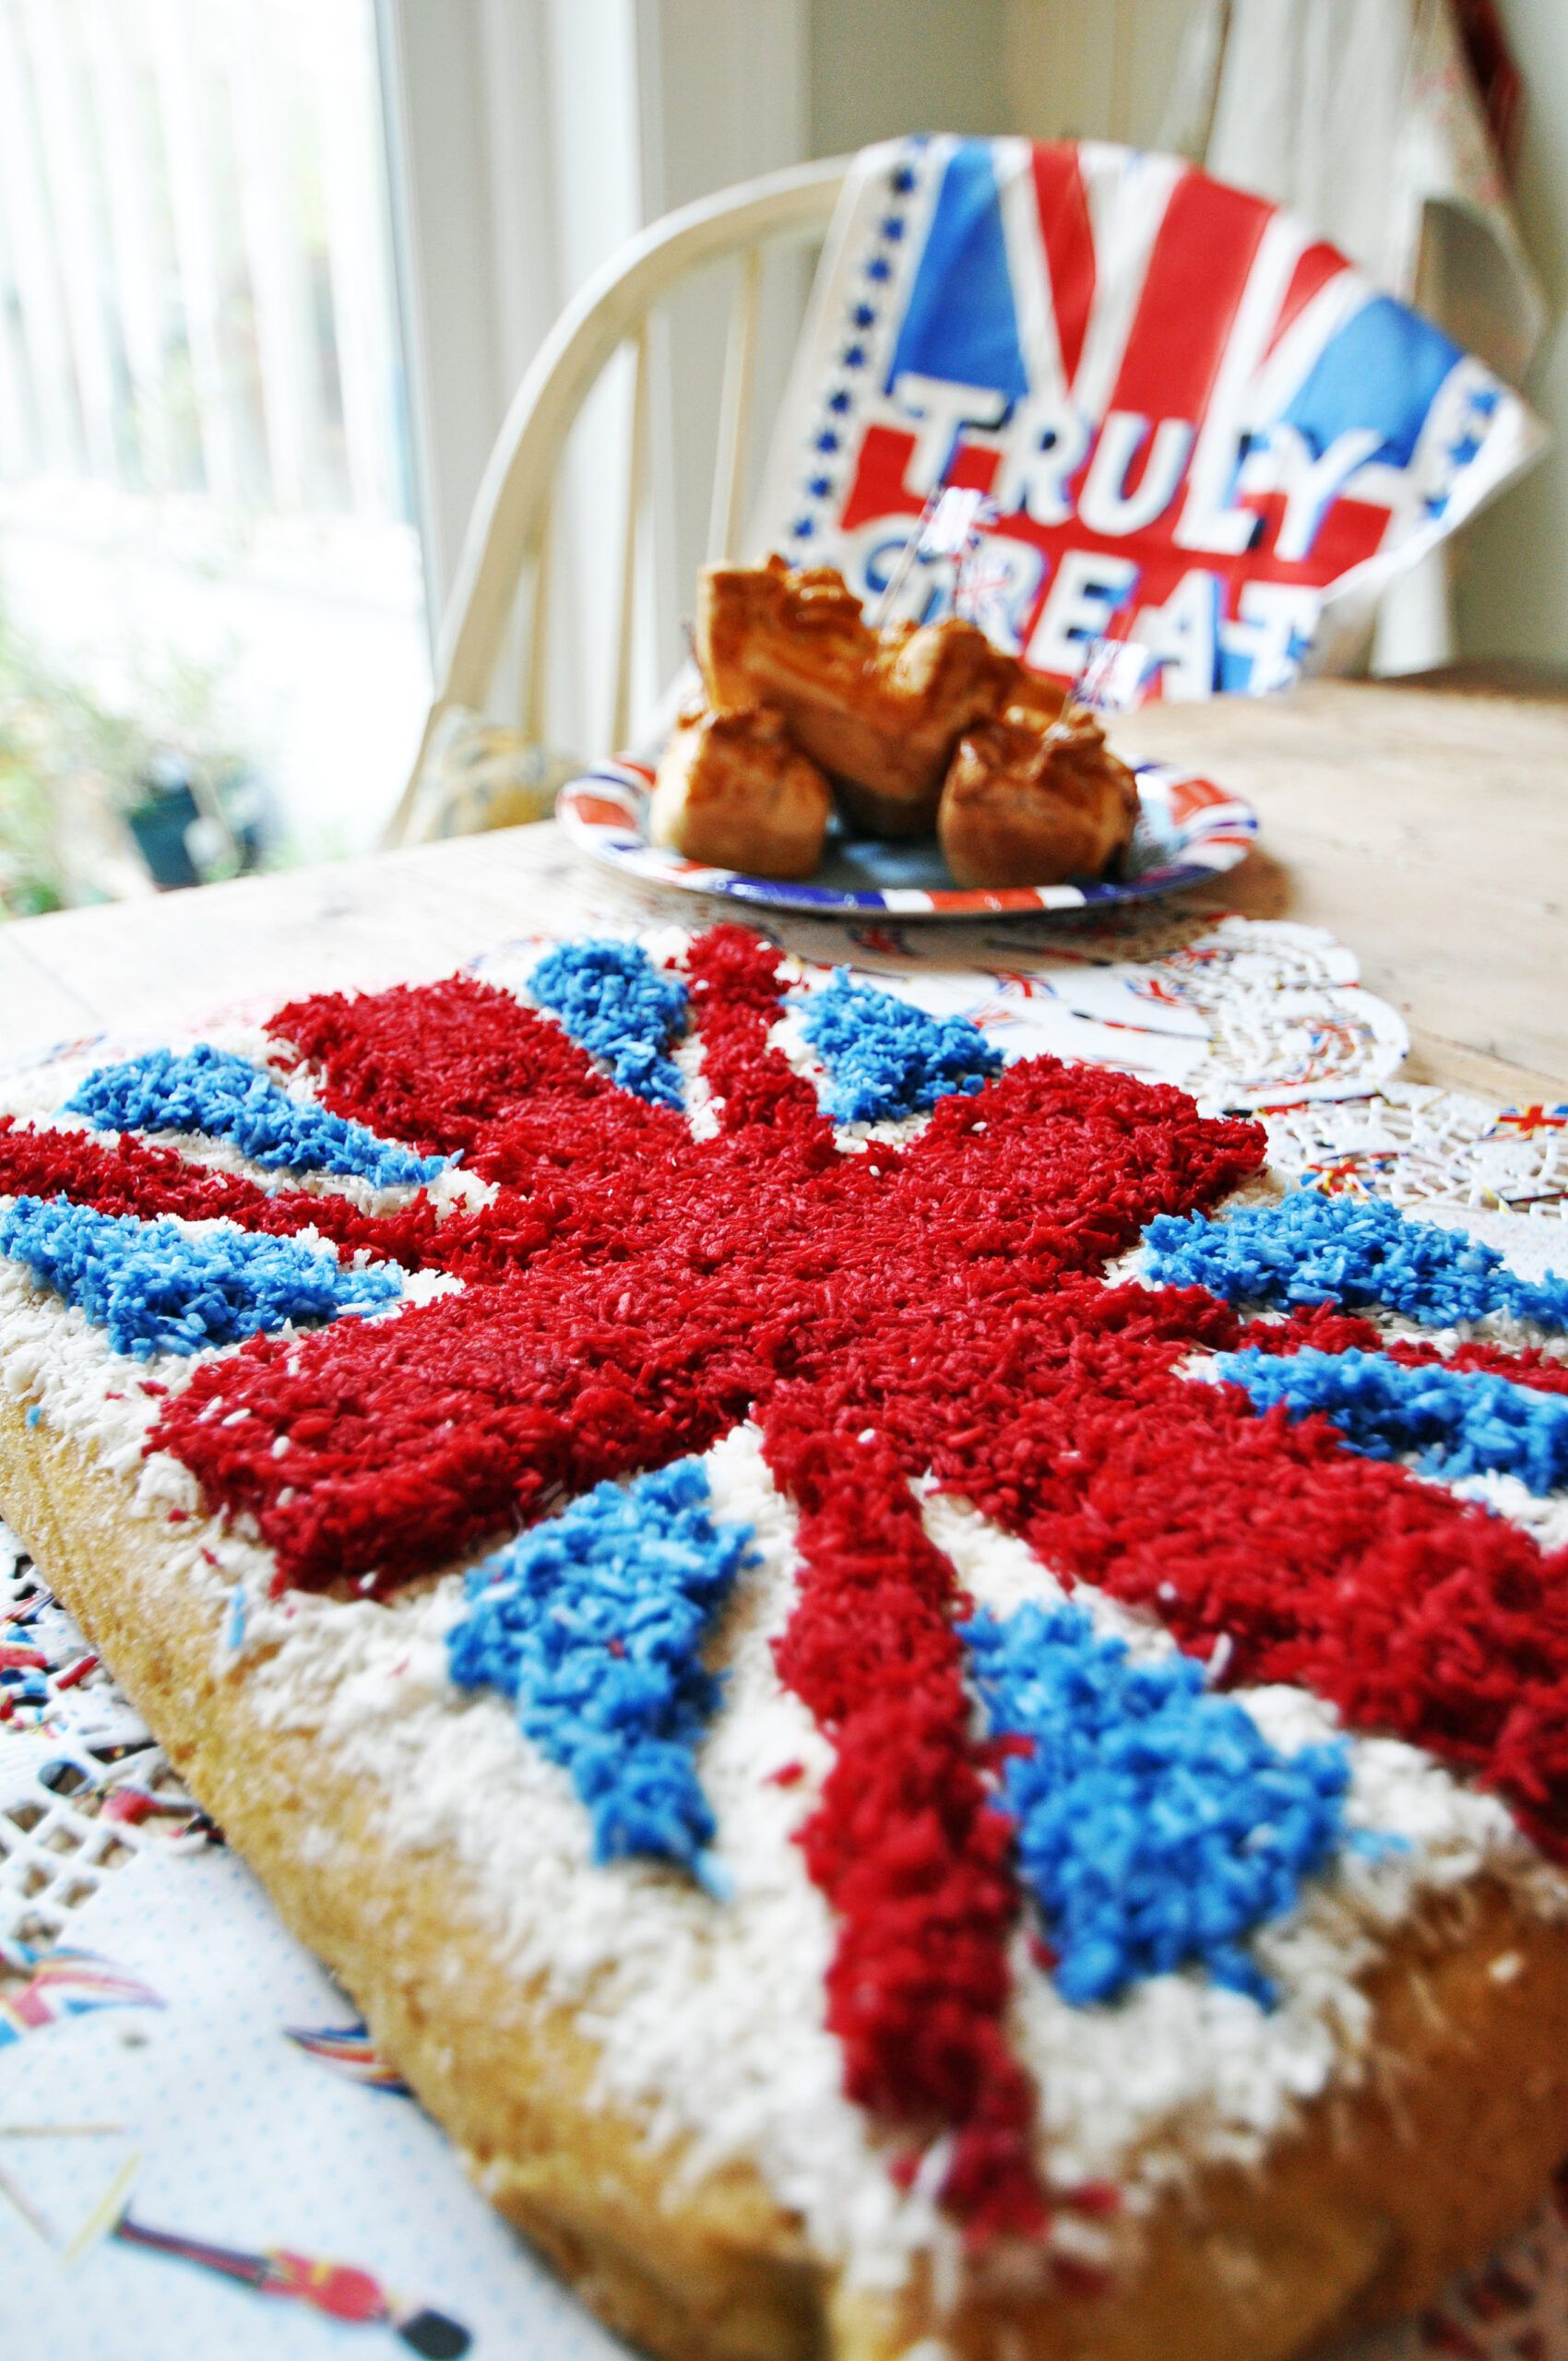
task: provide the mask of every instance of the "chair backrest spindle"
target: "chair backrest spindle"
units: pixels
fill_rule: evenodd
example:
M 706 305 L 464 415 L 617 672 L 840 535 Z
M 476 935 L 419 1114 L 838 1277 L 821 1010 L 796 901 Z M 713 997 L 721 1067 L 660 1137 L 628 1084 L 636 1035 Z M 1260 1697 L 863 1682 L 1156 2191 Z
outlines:
M 528 742 L 537 746 L 544 743 L 544 716 L 549 647 L 549 632 L 554 507 L 552 502 L 546 507 L 538 536 L 533 566 L 532 601 L 528 638 L 523 654 L 524 672 L 519 701 L 519 719 Z
M 631 690 L 635 638 L 637 558 L 647 491 L 648 402 L 648 337 L 646 318 L 639 322 L 632 341 L 634 370 L 630 420 L 630 433 L 614 680 L 611 711 L 610 746 L 618 749 L 626 744 L 630 727 Z
M 731 303 L 721 395 L 707 552 L 710 561 L 731 562 L 736 557 L 757 342 L 763 255 L 760 245 L 754 245 L 742 256 Z

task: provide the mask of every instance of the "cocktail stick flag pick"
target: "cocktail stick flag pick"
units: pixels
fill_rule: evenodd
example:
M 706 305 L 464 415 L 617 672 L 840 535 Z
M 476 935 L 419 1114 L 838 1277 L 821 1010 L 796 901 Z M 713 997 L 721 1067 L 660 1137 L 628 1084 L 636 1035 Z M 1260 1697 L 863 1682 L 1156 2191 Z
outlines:
M 944 558 L 959 561 L 953 597 L 959 612 L 967 612 L 965 563 L 974 549 L 982 525 L 995 522 L 995 508 L 980 491 L 949 485 L 934 489 L 870 612 L 870 620 L 879 627 L 889 619 L 914 565 Z
M 1159 664 L 1154 694 L 1186 698 L 1283 686 L 1306 663 L 1331 599 L 1336 629 L 1540 454 L 1545 432 L 1519 398 L 1438 328 L 1379 290 L 1304 222 L 1173 159 L 1098 143 L 1040 145 L 937 136 L 872 148 L 852 166 L 822 267 L 815 306 L 779 419 L 753 540 L 800 564 L 837 564 L 875 617 L 948 612 L 977 560 L 921 564 L 961 496 L 968 504 L 953 556 L 977 533 L 986 558 L 984 627 L 1039 672 L 1071 681 L 1090 640 L 1134 640 Z
M 130 2206 L 143 2160 L 137 2152 L 125 2158 L 61 2251 L 65 2268 L 77 2269 L 106 2239 L 196 2267 L 256 2294 L 286 2299 L 342 2326 L 384 2329 L 425 2361 L 459 2361 L 474 2342 L 468 2328 L 444 2312 L 389 2289 L 375 2274 L 356 2265 L 275 2246 L 256 2250 L 232 2247 L 193 2235 L 154 2227 L 131 2216 Z M 58 2244 L 52 2227 L 13 2183 L 0 2186 L 47 2244 Z
M 257 2293 L 294 2300 L 308 2309 L 343 2325 L 384 2328 L 425 2361 L 455 2361 L 470 2349 L 470 2331 L 444 2313 L 392 2294 L 374 2275 L 358 2267 L 277 2248 L 254 2252 L 151 2227 L 122 2212 L 109 2234 L 121 2243 L 177 2260 L 225 2277 Z
M 1100 637 L 1087 641 L 1073 690 L 1074 700 L 1098 712 L 1113 713 L 1136 709 L 1154 691 L 1162 662 L 1139 642 Z

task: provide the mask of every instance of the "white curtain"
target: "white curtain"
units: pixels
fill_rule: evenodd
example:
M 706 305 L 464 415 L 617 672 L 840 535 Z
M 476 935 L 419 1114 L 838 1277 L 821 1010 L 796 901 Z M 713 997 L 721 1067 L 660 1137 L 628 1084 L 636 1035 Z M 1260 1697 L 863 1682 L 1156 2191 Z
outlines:
M 1518 384 L 1545 326 L 1546 303 L 1523 245 L 1449 0 L 1197 0 L 1157 144 L 1190 156 L 1216 176 L 1293 208 L 1390 291 L 1413 303 L 1510 381 Z M 1452 658 L 1450 553 L 1440 551 L 1386 594 L 1377 615 L 1372 669 L 1387 674 L 1426 668 Z

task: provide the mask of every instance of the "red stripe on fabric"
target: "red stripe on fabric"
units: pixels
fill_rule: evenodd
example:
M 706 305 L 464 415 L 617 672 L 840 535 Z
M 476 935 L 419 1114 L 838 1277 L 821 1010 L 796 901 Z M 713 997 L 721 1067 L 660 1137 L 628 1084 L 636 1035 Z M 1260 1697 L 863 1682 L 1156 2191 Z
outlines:
M 1309 244 L 1298 258 L 1266 348 L 1265 358 L 1273 352 L 1289 328 L 1326 284 L 1349 267 L 1346 257 L 1335 247 L 1321 240 Z
M 1274 209 L 1262 200 L 1194 172 L 1176 184 L 1157 235 L 1111 407 L 1149 417 L 1200 421 L 1205 414 L 1262 237 Z
M 1283 561 L 1274 552 L 1285 504 L 1283 495 L 1253 494 L 1248 503 L 1262 521 L 1257 545 L 1238 552 L 1197 552 L 1174 547 L 1168 537 L 1182 511 L 1175 502 L 1140 540 L 1141 571 L 1132 612 L 1161 604 L 1192 571 L 1212 574 L 1221 585 L 1223 617 L 1237 617 L 1243 585 L 1255 581 L 1318 590 L 1376 552 L 1388 534 L 1391 511 L 1366 499 L 1343 496 L 1331 506 L 1308 557 Z M 840 516 L 846 531 L 875 520 L 919 515 L 922 501 L 903 481 L 915 438 L 898 430 L 874 425 L 867 429 Z M 1020 639 L 1027 649 L 1065 552 L 1124 560 L 1129 551 L 1125 538 L 1090 532 L 1075 516 L 1060 525 L 1042 526 L 1021 511 L 1013 511 L 992 540 L 1039 552 L 1042 562 L 1038 585 L 1019 623 Z M 998 468 L 998 454 L 962 445 L 949 480 L 988 490 Z M 1129 480 L 1135 487 L 1150 455 L 1146 446 Z
M 930 1542 L 900 1466 L 884 1444 L 819 1431 L 799 1404 L 767 1420 L 765 1451 L 777 1480 L 801 1508 L 799 1602 L 775 1652 L 779 1674 L 833 1739 L 836 1761 L 801 1839 L 809 1872 L 836 1914 L 839 1931 L 827 1979 L 827 2025 L 844 2046 L 846 2093 L 869 2111 L 925 2134 L 933 2118 L 950 2129 L 954 2143 L 940 2195 L 975 2236 L 1039 2234 L 1049 2214 L 1031 2153 L 1035 2092 L 1007 2045 L 1008 1940 L 1018 1908 L 1007 1821 L 992 1809 L 981 1751 L 972 1743 L 961 1645 L 952 1619 L 959 1591 L 951 1563 Z
M 1050 277 L 1050 288 L 1065 383 L 1071 388 L 1081 357 L 1093 306 L 1097 278 L 1093 226 L 1076 143 L 1035 144 L 1031 159 L 1031 175 Z

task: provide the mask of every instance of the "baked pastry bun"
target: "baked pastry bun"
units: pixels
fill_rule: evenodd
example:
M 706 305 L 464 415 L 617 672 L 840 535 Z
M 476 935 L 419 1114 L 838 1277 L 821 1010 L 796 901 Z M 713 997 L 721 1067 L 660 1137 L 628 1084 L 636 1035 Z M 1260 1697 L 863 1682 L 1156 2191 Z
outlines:
M 1139 802 L 1134 774 L 1107 749 L 1099 725 L 1077 707 L 1062 721 L 1043 730 L 1030 720 L 1014 718 L 992 720 L 963 735 L 943 789 L 936 825 L 942 851 L 956 882 L 962 886 L 1028 886 L 1102 874 L 1129 847 Z
M 717 708 L 766 703 L 782 712 L 792 740 L 833 777 L 846 818 L 866 833 L 901 838 L 931 834 L 947 764 L 961 730 L 997 711 L 1018 687 L 1021 668 L 972 624 L 953 617 L 934 624 L 874 631 L 864 621 L 858 602 L 837 568 L 790 569 L 775 556 L 760 568 L 714 566 L 705 569 L 700 584 L 695 650 L 709 704 Z
M 998 718 L 1040 730 L 1062 720 L 1071 701 L 1070 691 L 1062 684 L 1028 670 L 1020 662 L 1015 665 L 1016 677 L 1004 692 Z
M 649 839 L 696 861 L 779 879 L 806 879 L 817 866 L 832 809 L 832 795 L 821 768 L 791 744 L 778 708 L 751 705 L 719 711 L 690 706 L 682 712 L 659 765 L 648 818 Z

